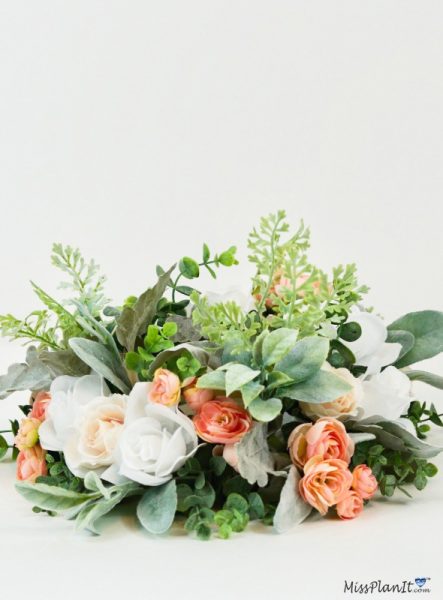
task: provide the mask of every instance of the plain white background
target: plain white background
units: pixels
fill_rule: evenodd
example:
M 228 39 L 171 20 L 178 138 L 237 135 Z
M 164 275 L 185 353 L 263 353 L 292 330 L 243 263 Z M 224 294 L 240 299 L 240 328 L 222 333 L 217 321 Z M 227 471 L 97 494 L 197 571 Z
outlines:
M 167 266 L 184 254 L 199 256 L 203 240 L 217 251 L 239 243 L 240 267 L 222 272 L 217 289 L 246 283 L 250 273 L 244 239 L 260 215 L 284 207 L 295 227 L 300 217 L 312 225 L 313 259 L 327 269 L 340 262 L 358 262 L 361 280 L 371 286 L 369 300 L 389 321 L 410 310 L 442 307 L 442 265 L 443 9 L 440 1 L 244 1 L 75 1 L 0 1 L 0 311 L 23 315 L 36 307 L 28 279 L 55 293 L 58 276 L 48 262 L 53 240 L 80 246 L 87 256 L 94 256 L 109 276 L 108 293 L 118 302 L 152 282 L 157 262 Z M 16 588 L 38 600 L 104 597 L 159 598 L 268 598 L 273 593 L 306 600 L 343 598 L 343 579 L 398 581 L 430 576 L 434 598 L 443 596 L 440 560 L 442 481 L 435 481 L 414 501 L 377 502 L 356 522 L 315 521 L 282 538 L 259 530 L 225 543 L 200 544 L 179 536 L 154 541 L 135 528 L 130 519 L 109 523 L 99 540 L 73 534 L 71 524 L 34 515 L 13 490 L 13 465 L 0 465 L 0 570 L 4 594 Z M 24 354 L 20 346 L 0 343 L 1 370 Z M 3 402 L 0 415 L 5 420 L 20 397 Z M 418 386 L 419 397 L 438 398 L 438 394 Z M 435 359 L 430 366 L 443 371 L 443 360 Z

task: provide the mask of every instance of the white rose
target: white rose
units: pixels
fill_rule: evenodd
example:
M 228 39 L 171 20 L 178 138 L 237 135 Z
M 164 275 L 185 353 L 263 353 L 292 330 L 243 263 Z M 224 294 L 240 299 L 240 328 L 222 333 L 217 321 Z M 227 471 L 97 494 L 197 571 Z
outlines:
M 384 420 L 391 421 L 395 421 L 407 412 L 409 405 L 412 400 L 411 391 L 412 386 L 408 377 L 403 372 L 392 366 L 390 366 L 381 372 L 362 382 L 363 388 L 363 397 L 361 402 L 361 406 L 363 410 L 362 419 L 366 422 L 375 422 Z
M 368 312 L 355 312 L 350 315 L 349 322 L 357 322 L 361 327 L 361 336 L 355 342 L 340 341 L 350 349 L 356 358 L 356 364 L 367 367 L 366 375 L 370 375 L 379 372 L 383 366 L 390 365 L 396 361 L 401 351 L 401 345 L 397 343 L 386 343 L 388 331 L 384 323 L 380 318 L 373 314 Z
M 95 399 L 82 409 L 81 414 L 78 419 L 77 427 L 71 431 L 63 448 L 66 463 L 71 472 L 80 477 L 84 477 L 88 471 L 94 470 L 101 474 L 113 463 L 113 455 L 124 424 L 127 396 L 114 394 L 108 397 L 100 397 Z
M 129 479 L 148 486 L 158 486 L 172 479 L 172 473 L 181 467 L 196 451 L 198 447 L 198 441 L 192 421 L 175 407 L 168 407 L 148 401 L 148 392 L 150 384 L 137 382 L 129 396 L 125 424 L 123 431 L 120 437 L 115 455 L 115 463 L 102 474 L 102 478 L 115 484 L 121 483 Z
M 62 376 L 55 378 L 50 387 L 51 401 L 48 406 L 45 420 L 39 428 L 39 435 L 41 444 L 44 449 L 52 451 L 62 451 L 71 430 L 76 427 L 82 408 L 97 397 L 107 395 L 109 391 L 100 375 L 94 373 L 81 377 Z

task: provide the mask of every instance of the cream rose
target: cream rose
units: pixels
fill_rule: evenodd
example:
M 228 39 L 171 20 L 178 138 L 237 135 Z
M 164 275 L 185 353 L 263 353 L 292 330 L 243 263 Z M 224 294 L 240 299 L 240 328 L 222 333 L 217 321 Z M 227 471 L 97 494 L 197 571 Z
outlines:
M 137 383 L 129 396 L 125 425 L 119 440 L 115 456 L 115 463 L 103 473 L 102 478 L 116 484 L 129 480 L 135 481 L 143 485 L 152 486 L 161 485 L 172 478 L 172 473 L 179 469 L 197 450 L 198 442 L 192 421 L 175 407 L 169 407 L 148 401 L 149 383 Z
M 77 476 L 84 477 L 88 471 L 95 470 L 100 474 L 113 463 L 115 449 L 124 425 L 127 396 L 115 394 L 108 397 L 100 397 L 95 399 L 86 406 L 82 412 L 77 426 L 69 436 L 64 446 L 64 454 L 68 468 Z
M 324 368 L 332 372 L 343 379 L 352 386 L 352 389 L 346 394 L 337 398 L 333 401 L 319 404 L 300 402 L 300 406 L 305 415 L 314 420 L 321 417 L 343 418 L 352 417 L 356 417 L 359 413 L 359 407 L 362 401 L 363 393 L 361 381 L 353 376 L 348 369 L 344 368 L 335 369 L 327 364 Z

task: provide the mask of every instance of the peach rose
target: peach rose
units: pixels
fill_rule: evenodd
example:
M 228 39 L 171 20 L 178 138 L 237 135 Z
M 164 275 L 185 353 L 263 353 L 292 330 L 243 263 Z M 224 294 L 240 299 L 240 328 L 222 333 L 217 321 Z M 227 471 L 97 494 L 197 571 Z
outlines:
M 195 428 L 199 437 L 210 443 L 233 444 L 237 442 L 248 432 L 252 425 L 252 421 L 251 417 L 247 411 L 239 406 L 229 398 L 221 397 L 216 397 L 215 400 L 204 403 L 197 415 L 193 419 Z
M 338 502 L 336 507 L 337 513 L 340 518 L 345 520 L 352 519 L 356 517 L 362 512 L 363 508 L 363 499 L 358 493 L 353 490 L 349 490 L 343 498 Z
M 346 394 L 337 398 L 330 402 L 319 404 L 300 402 L 300 408 L 306 416 L 314 420 L 320 417 L 334 417 L 332 418 L 355 416 L 357 413 L 363 397 L 363 390 L 361 382 L 351 374 L 349 370 L 345 368 L 341 368 L 335 369 L 327 364 L 327 370 L 332 372 L 343 379 L 352 386 L 352 389 Z
M 338 459 L 332 459 L 324 460 L 319 456 L 313 456 L 305 465 L 304 470 L 305 476 L 299 481 L 299 490 L 301 495 L 304 500 L 316 509 L 324 516 L 327 512 L 329 507 L 333 506 L 342 500 L 349 490 L 352 480 L 352 475 L 348 468 L 347 463 Z
M 152 402 L 168 406 L 172 406 L 179 403 L 181 391 L 181 383 L 179 377 L 172 372 L 166 369 L 159 368 L 155 371 L 152 385 L 148 393 L 148 399 Z
M 39 444 L 34 446 L 34 447 L 23 450 L 21 450 L 17 458 L 17 480 L 24 481 L 34 484 L 37 477 L 47 475 L 47 469 L 45 457 L 46 454 Z
M 216 395 L 215 391 L 210 389 L 199 388 L 192 386 L 184 390 L 183 393 L 184 398 L 189 407 L 196 413 L 200 410 L 200 409 L 205 403 L 214 399 Z
M 347 433 L 343 424 L 336 419 L 324 417 L 320 419 L 314 424 L 308 423 L 297 426 L 291 433 L 288 440 L 288 446 L 292 462 L 297 466 L 302 468 L 308 460 L 315 456 L 320 456 L 323 460 L 332 458 L 343 460 L 348 464 L 354 452 L 354 443 Z
M 27 417 L 21 421 L 20 427 L 14 441 L 16 447 L 21 451 L 31 448 L 37 444 L 39 438 L 38 431 L 41 424 L 41 421 L 35 418 Z
M 51 394 L 46 391 L 42 391 L 38 392 L 32 404 L 32 409 L 29 415 L 32 418 L 38 419 L 42 422 L 46 419 L 46 411 L 49 404 L 51 400 Z
M 367 500 L 371 498 L 375 493 L 377 491 L 378 485 L 377 481 L 370 467 L 364 464 L 356 466 L 353 472 L 352 488 L 360 495 L 362 499 Z

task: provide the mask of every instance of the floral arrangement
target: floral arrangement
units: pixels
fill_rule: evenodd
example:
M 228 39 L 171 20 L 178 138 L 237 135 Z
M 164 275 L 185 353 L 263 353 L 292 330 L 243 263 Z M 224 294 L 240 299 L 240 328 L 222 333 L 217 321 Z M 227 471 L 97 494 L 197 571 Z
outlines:
M 250 289 L 245 295 L 233 289 L 225 296 L 202 293 L 191 285 L 204 269 L 214 277 L 219 269 L 237 264 L 235 246 L 214 255 L 205 243 L 200 261 L 186 256 L 167 270 L 157 266 L 157 282 L 139 296 L 130 296 L 119 306 L 111 305 L 104 292 L 105 279 L 94 261 L 86 262 L 78 250 L 58 244 L 53 245 L 52 262 L 69 280 L 61 285 L 69 299 L 60 302 L 32 283 L 42 307 L 21 320 L 11 315 L 0 316 L 1 334 L 29 345 L 25 362 L 12 365 L 0 379 L 0 399 L 18 390 L 31 390 L 29 403 L 20 407 L 25 415 L 20 423 L 14 419 L 0 437 L 0 457 L 11 451 L 17 462 L 17 491 L 34 505 L 34 511 L 75 519 L 76 528 L 97 533 L 96 521 L 123 503 L 133 507 L 140 524 L 151 534 L 164 534 L 176 520 L 202 540 L 216 535 L 224 539 L 245 529 L 250 520 L 260 520 L 281 533 L 302 522 L 313 511 L 321 515 L 336 514 L 342 520 L 354 519 L 377 492 L 389 497 L 398 491 L 410 496 L 411 484 L 421 491 L 438 470 L 429 460 L 443 450 L 427 440 L 431 425 L 443 426 L 436 407 L 420 401 L 412 392 L 414 379 L 443 389 L 443 378 L 411 367 L 443 350 L 443 313 L 429 310 L 407 314 L 389 325 L 363 304 L 367 288 L 358 284 L 354 265 L 338 266 L 330 276 L 308 261 L 309 230 L 302 224 L 292 236 L 283 211 L 262 219 L 247 241 L 255 271 Z

